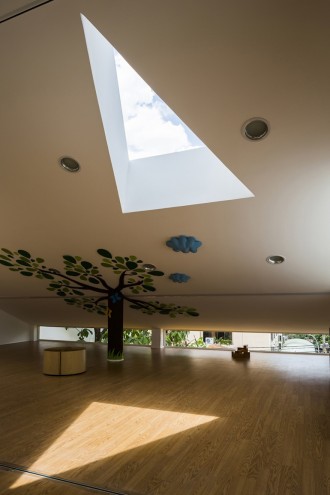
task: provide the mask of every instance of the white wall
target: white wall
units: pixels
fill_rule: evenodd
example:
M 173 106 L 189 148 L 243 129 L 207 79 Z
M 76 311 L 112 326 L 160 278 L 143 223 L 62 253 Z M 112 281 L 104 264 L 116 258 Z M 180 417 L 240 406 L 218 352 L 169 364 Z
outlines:
M 41 326 L 39 332 L 39 339 L 43 340 L 48 340 L 71 341 L 78 341 L 78 328 L 71 328 L 71 327 L 66 330 L 65 327 L 47 327 Z M 95 338 L 94 331 L 91 335 L 84 340 L 87 342 L 94 342 Z
M 32 341 L 37 339 L 37 334 L 36 327 L 28 324 L 16 318 L 1 310 L 0 311 L 0 345 L 20 342 L 27 341 Z
M 232 342 L 235 347 L 242 347 L 243 345 L 247 345 L 251 348 L 254 348 L 262 350 L 262 348 L 266 348 L 270 349 L 271 345 L 271 333 L 262 333 L 240 332 L 232 332 Z

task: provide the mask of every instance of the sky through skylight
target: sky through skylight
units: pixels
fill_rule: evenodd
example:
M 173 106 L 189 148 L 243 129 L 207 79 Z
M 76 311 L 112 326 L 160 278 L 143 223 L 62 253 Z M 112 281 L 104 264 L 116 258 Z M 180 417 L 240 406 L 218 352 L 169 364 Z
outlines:
M 156 94 L 151 88 L 124 59 L 119 53 L 115 51 L 115 58 L 121 103 L 129 158 L 131 160 L 187 150 L 204 146 L 199 139 Z

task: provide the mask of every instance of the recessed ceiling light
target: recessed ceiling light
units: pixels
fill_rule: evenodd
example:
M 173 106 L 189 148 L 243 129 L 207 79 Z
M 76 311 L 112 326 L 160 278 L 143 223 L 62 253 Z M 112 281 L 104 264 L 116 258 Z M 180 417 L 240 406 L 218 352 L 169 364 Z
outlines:
M 280 264 L 284 262 L 285 260 L 285 258 L 283 256 L 279 255 L 271 255 L 266 258 L 266 261 L 270 264 Z
M 264 119 L 260 118 L 252 118 L 245 122 L 242 128 L 242 132 L 244 136 L 250 140 L 259 140 L 265 137 L 269 132 L 269 126 L 268 122 Z
M 156 269 L 156 266 L 152 264 L 144 264 L 143 267 L 144 270 L 147 271 L 151 271 Z
M 72 158 L 68 157 L 64 157 L 60 159 L 60 165 L 66 170 L 72 172 L 77 172 L 80 170 L 80 166 L 78 162 Z

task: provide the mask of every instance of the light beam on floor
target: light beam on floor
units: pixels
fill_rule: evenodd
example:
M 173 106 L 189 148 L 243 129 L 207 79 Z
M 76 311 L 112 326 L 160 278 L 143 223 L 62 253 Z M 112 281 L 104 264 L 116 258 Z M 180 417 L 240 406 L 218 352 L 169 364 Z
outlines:
M 160 410 L 93 402 L 85 410 L 55 441 L 28 470 L 35 471 L 49 475 L 55 475 L 86 466 L 100 460 L 108 458 L 148 444 L 219 419 L 217 416 L 210 416 L 187 413 L 183 413 Z M 34 483 L 35 479 L 29 479 L 25 476 L 21 476 L 18 480 L 13 483 L 10 488 L 14 489 L 24 485 Z

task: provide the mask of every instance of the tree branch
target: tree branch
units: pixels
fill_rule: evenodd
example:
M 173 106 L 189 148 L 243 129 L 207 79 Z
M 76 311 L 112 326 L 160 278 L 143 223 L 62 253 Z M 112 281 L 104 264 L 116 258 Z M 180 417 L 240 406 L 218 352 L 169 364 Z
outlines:
M 134 287 L 140 285 L 142 285 L 144 281 L 142 280 L 140 281 L 135 283 L 127 284 L 123 285 L 123 286 L 122 290 L 123 289 L 131 287 Z
M 67 280 L 73 283 L 78 284 L 80 289 L 89 290 L 95 292 L 104 293 L 108 293 L 108 290 L 102 289 L 97 288 L 93 286 L 90 286 L 79 281 L 71 278 L 65 275 L 64 275 L 56 270 L 55 271 L 49 270 L 37 269 L 37 272 L 42 273 L 40 274 L 45 273 L 53 276 L 57 276 Z
M 107 283 L 103 278 L 102 275 L 92 275 L 95 277 L 99 280 L 105 289 L 109 290 L 113 290 Z
M 144 301 L 132 299 L 129 297 L 123 294 L 122 295 L 123 299 L 127 300 L 127 301 L 138 305 L 143 309 L 148 309 L 148 307 L 152 307 L 153 309 L 158 310 L 159 308 L 155 306 L 153 305 L 155 304 L 145 301 Z
M 119 292 L 123 289 L 125 284 L 124 285 L 124 280 L 126 275 L 128 271 L 129 270 L 124 270 L 120 275 L 118 284 L 115 290 L 115 292 Z
M 105 297 L 101 297 L 95 301 L 92 302 L 96 305 L 103 300 L 107 300 L 108 298 L 108 296 L 103 296 Z
M 139 281 L 134 283 L 127 284 L 126 285 L 124 280 L 126 275 L 129 275 L 129 273 L 127 273 L 135 270 L 126 270 L 122 272 L 120 276 L 118 285 L 115 290 L 115 292 L 119 292 L 124 289 L 129 287 L 133 287 L 141 285 L 145 282 L 144 281 L 143 279 Z

